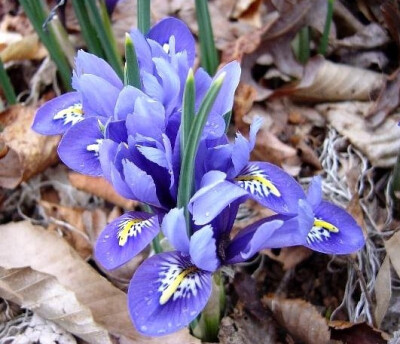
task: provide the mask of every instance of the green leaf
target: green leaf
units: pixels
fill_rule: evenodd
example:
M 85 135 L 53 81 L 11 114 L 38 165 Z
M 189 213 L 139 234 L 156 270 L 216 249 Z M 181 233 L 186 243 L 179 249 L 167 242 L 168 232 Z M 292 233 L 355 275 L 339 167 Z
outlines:
M 118 52 L 118 51 L 114 35 L 113 36 L 110 20 L 108 15 L 103 1 L 100 2 L 100 10 L 97 6 L 95 0 L 86 0 L 85 3 L 87 11 L 95 29 L 101 44 L 106 56 L 107 60 L 111 65 L 118 75 L 122 78 L 123 76 L 122 61 Z
M 137 0 L 137 4 L 138 28 L 142 33 L 144 35 L 146 35 L 150 28 L 150 0 Z
M 178 193 L 177 207 L 185 207 L 185 214 L 188 214 L 186 209 L 193 192 L 194 177 L 194 165 L 200 140 L 201 136 L 209 114 L 221 87 L 226 74 L 225 71 L 214 81 L 204 98 L 197 114 L 194 119 L 189 132 L 190 141 L 187 142 L 184 151 L 181 166 Z M 189 232 L 190 228 L 188 228 Z
M 201 64 L 210 75 L 214 75 L 217 69 L 219 63 L 218 56 L 214 41 L 214 37 L 209 13 L 207 0 L 196 0 L 195 3 L 196 11 L 196 15 L 199 28 L 199 35 L 201 58 Z
M 125 57 L 126 59 L 124 73 L 124 81 L 125 85 L 130 85 L 135 87 L 141 89 L 141 83 L 140 78 L 139 67 L 136 53 L 134 45 L 130 35 L 126 32 L 125 43 Z
M 2 89 L 3 87 L 4 94 L 9 105 L 16 104 L 17 100 L 15 92 L 10 80 L 5 70 L 2 62 L 0 58 L 0 82 Z
M 195 117 L 195 85 L 194 74 L 191 68 L 188 73 L 187 79 L 185 85 L 184 93 L 183 98 L 183 107 L 181 123 L 180 145 L 181 153 L 181 158 L 183 158 L 184 149 L 187 145 L 191 128 Z
M 327 12 L 325 24 L 323 33 L 318 50 L 318 53 L 324 55 L 326 54 L 327 46 L 328 48 L 329 36 L 330 30 L 333 17 L 333 10 L 334 0 L 326 0 L 328 1 L 327 8 Z

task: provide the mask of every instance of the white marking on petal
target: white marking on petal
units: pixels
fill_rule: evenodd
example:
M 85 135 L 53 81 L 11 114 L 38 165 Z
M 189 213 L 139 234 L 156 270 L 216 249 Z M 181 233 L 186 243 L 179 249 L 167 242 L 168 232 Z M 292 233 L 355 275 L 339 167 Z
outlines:
M 186 266 L 180 265 L 175 262 L 164 262 L 159 273 L 159 282 L 161 282 L 158 290 L 161 294 L 159 302 L 162 305 L 171 300 L 175 301 L 180 298 L 189 298 L 197 295 L 198 290 L 201 286 L 198 267 L 189 264 Z
M 166 51 L 164 52 L 168 54 L 169 52 L 169 48 L 170 48 L 168 43 L 165 43 L 163 46 L 163 50 Z
M 87 151 L 92 152 L 94 153 L 96 157 L 99 156 L 99 151 L 101 143 L 102 145 L 103 139 L 96 139 L 96 143 L 91 144 L 86 147 Z
M 329 240 L 331 236 L 331 233 L 338 233 L 339 229 L 335 226 L 330 223 L 320 219 L 315 218 L 314 223 L 312 228 L 309 232 L 306 240 L 308 244 L 311 244 L 315 242 L 321 242 Z
M 265 173 L 265 172 L 255 165 L 250 165 L 244 170 L 242 172 L 239 176 L 235 178 L 236 183 L 241 187 L 250 193 L 254 195 L 258 195 L 263 198 L 267 197 L 271 194 L 277 197 L 282 197 L 280 192 Z
M 145 220 L 141 219 L 129 218 L 125 218 L 118 226 L 118 231 L 117 235 L 119 242 L 119 246 L 124 246 L 127 242 L 129 237 L 135 237 L 138 235 L 140 235 L 144 227 L 151 227 L 153 224 L 152 219 Z
M 82 105 L 81 103 L 77 103 L 70 106 L 69 107 L 58 112 L 54 115 L 53 120 L 63 120 L 63 124 L 66 125 L 70 124 L 74 125 L 84 119 Z

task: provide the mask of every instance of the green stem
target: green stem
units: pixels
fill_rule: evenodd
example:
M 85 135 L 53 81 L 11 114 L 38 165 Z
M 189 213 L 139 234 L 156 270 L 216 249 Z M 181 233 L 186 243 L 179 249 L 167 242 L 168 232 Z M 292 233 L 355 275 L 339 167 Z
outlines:
M 214 41 L 214 37 L 209 13 L 207 0 L 195 0 L 196 10 L 196 15 L 199 28 L 199 36 L 201 56 L 201 61 L 202 65 L 209 74 L 212 75 L 216 72 L 219 63 L 218 58 L 217 52 Z
M 150 0 L 137 0 L 137 11 L 138 29 L 145 35 L 146 35 L 150 28 Z
M 400 211 L 399 213 L 400 207 L 400 150 L 397 157 L 397 160 L 393 170 L 392 181 L 390 187 L 390 195 L 393 201 L 392 212 L 396 217 L 399 217 Z
M 86 0 L 85 2 L 87 10 L 94 26 L 99 39 L 108 61 L 116 72 L 122 80 L 123 76 L 122 61 L 118 52 L 116 44 L 115 39 L 112 33 L 111 24 L 109 19 L 108 14 L 102 15 L 107 12 L 103 2 L 100 3 L 101 7 L 101 12 L 96 4 L 96 0 Z
M 4 94 L 9 105 L 16 104 L 17 100 L 15 92 L 13 87 L 2 62 L 0 58 L 0 83 L 3 89 L 4 93 Z
M 318 53 L 324 55 L 326 54 L 327 46 L 328 48 L 329 36 L 332 21 L 333 15 L 334 0 L 328 0 L 327 7 L 327 12 L 325 24 L 323 33 L 318 50 Z
M 79 23 L 83 37 L 87 45 L 89 52 L 93 53 L 99 57 L 104 58 L 104 54 L 99 40 L 92 24 L 89 17 L 83 0 L 72 0 L 72 4 L 74 9 L 75 14 Z
M 64 52 L 55 36 L 53 29 L 51 25 L 48 26 L 48 31 L 43 30 L 42 26 L 46 19 L 48 14 L 44 8 L 43 2 L 39 0 L 32 1 L 28 0 L 19 0 L 25 12 L 42 42 L 46 47 L 49 52 L 52 59 L 56 65 L 60 74 L 61 79 L 65 88 L 70 91 L 71 87 L 70 83 L 71 77 L 71 70 Z

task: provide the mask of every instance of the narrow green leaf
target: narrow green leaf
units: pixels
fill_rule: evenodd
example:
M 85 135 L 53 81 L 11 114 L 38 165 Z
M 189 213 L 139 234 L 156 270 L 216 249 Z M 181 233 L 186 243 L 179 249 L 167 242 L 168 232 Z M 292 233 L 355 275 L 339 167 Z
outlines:
M 74 9 L 74 11 L 79 23 L 83 37 L 87 45 L 88 50 L 99 57 L 104 58 L 105 57 L 99 40 L 95 30 L 91 22 L 83 0 L 72 0 L 72 4 Z
M 328 48 L 329 36 L 330 30 L 333 17 L 333 14 L 334 0 L 326 0 L 328 1 L 327 6 L 327 12 L 325 24 L 323 33 L 318 50 L 318 53 L 324 55 L 326 54 L 327 46 Z
M 137 0 L 137 11 L 138 29 L 145 35 L 149 31 L 150 27 L 150 0 Z
M 47 29 L 45 32 L 42 26 L 45 22 L 48 15 L 42 0 L 28 1 L 30 0 L 20 0 L 20 1 L 25 13 L 29 19 L 43 44 L 45 45 L 58 69 L 63 85 L 67 91 L 71 89 L 70 81 L 71 79 L 71 69 L 67 59 L 65 53 L 55 35 L 52 25 L 48 25 Z
M 126 58 L 124 73 L 124 81 L 125 85 L 130 85 L 135 87 L 141 89 L 140 75 L 139 71 L 139 67 L 136 53 L 134 45 L 130 35 L 126 32 L 125 41 L 125 60 Z
M 86 0 L 85 2 L 87 10 L 97 34 L 108 61 L 119 76 L 122 78 L 123 74 L 122 61 L 118 52 L 116 43 L 115 38 L 112 33 L 111 24 L 104 4 L 101 0 L 100 5 L 100 11 L 97 5 L 95 0 Z
M 310 42 L 309 31 L 309 27 L 303 27 L 299 32 L 299 43 L 298 54 L 298 58 L 301 63 L 305 63 L 309 60 L 310 56 Z
M 190 142 L 187 142 L 184 152 L 181 165 L 178 193 L 177 206 L 185 208 L 185 214 L 187 214 L 187 205 L 193 193 L 194 175 L 194 166 L 200 139 L 209 114 L 222 85 L 222 83 L 226 73 L 222 73 L 212 84 L 205 97 L 204 98 L 199 110 L 193 121 L 189 134 Z M 189 227 L 187 231 L 191 231 Z
M 11 82 L 5 70 L 2 62 L 0 58 L 0 82 L 2 89 L 3 87 L 4 94 L 9 105 L 16 104 L 17 100 L 15 92 Z
M 199 35 L 201 58 L 201 64 L 210 75 L 214 75 L 217 69 L 219 63 L 218 56 L 214 41 L 214 37 L 209 13 L 207 0 L 195 0 L 196 10 L 196 15 L 199 28 Z
M 181 133 L 180 140 L 181 158 L 183 158 L 184 149 L 187 145 L 189 141 L 189 137 L 191 126 L 192 128 L 193 121 L 195 117 L 195 85 L 194 74 L 192 69 L 190 69 L 187 78 L 184 91 L 183 102 L 183 107 L 181 123 Z

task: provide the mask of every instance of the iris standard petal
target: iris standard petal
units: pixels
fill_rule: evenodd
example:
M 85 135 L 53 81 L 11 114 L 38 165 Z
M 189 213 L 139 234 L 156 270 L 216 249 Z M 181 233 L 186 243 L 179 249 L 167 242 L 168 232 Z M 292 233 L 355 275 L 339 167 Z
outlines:
M 144 171 L 140 169 L 133 163 L 129 161 L 122 161 L 123 171 L 126 183 L 136 197 L 136 199 L 144 203 L 157 207 L 162 207 L 158 199 L 156 192 L 156 186 L 154 182 L 153 178 Z
M 83 120 L 72 127 L 66 132 L 62 139 L 58 148 L 58 153 L 61 160 L 70 168 L 80 173 L 95 176 L 102 176 L 102 171 L 99 158 L 99 149 L 104 137 L 101 128 L 101 123 L 98 118 L 91 117 Z
M 322 180 L 320 176 L 315 176 L 317 177 L 313 177 L 309 186 L 307 193 L 307 201 L 311 204 L 312 208 L 316 208 L 322 201 Z
M 171 50 L 169 45 L 171 36 L 174 36 L 175 45 L 173 53 L 177 53 L 182 51 L 186 51 L 188 55 L 188 60 L 189 66 L 193 66 L 195 55 L 195 42 L 193 36 L 187 26 L 184 22 L 175 18 L 169 17 L 171 18 L 166 18 L 160 21 L 152 27 L 147 36 L 151 39 L 159 43 L 163 48 L 165 52 L 170 53 Z
M 130 33 L 133 43 L 138 61 L 139 66 L 140 70 L 144 70 L 151 73 L 153 69 L 153 66 L 151 50 L 149 44 L 146 39 L 141 32 L 137 29 L 132 29 Z
M 358 250 L 365 244 L 365 241 L 361 227 L 357 223 L 352 216 L 343 209 L 335 205 L 325 201 L 322 201 L 318 207 L 314 209 L 314 214 L 315 218 L 312 228 L 308 233 L 306 246 L 316 251 L 329 254 L 349 254 Z
M 217 270 L 220 265 L 220 261 L 217 254 L 217 247 L 216 240 L 214 236 L 214 232 L 211 225 L 208 225 L 201 228 L 194 233 L 192 235 L 190 239 L 190 256 L 194 264 L 201 269 L 206 271 L 213 272 Z
M 216 113 L 222 116 L 228 112 L 232 110 L 234 95 L 239 82 L 241 73 L 240 64 L 236 61 L 232 61 L 220 69 L 217 73 L 213 80 L 216 80 L 222 73 L 226 73 L 222 86 L 220 90 L 212 108 L 211 112 Z
M 144 335 L 153 336 L 159 336 L 174 332 L 188 325 L 204 308 L 211 294 L 211 273 L 201 270 L 192 263 L 188 257 L 177 251 L 160 253 L 144 261 L 136 271 L 130 283 L 128 291 L 128 306 L 131 318 L 137 330 Z
M 120 89 L 119 89 L 106 80 L 98 76 L 89 74 L 84 74 L 79 79 L 79 88 L 82 98 L 83 108 L 85 112 L 85 116 L 99 116 L 108 118 L 113 117 L 115 105 L 119 95 Z
M 36 113 L 32 127 L 33 130 L 43 135 L 53 135 L 62 134 L 68 130 L 72 126 L 84 119 L 83 113 L 81 95 L 77 92 L 69 92 L 53 99 L 47 102 L 40 107 Z
M 278 213 L 287 214 L 297 214 L 298 200 L 306 198 L 304 192 L 299 184 L 288 174 L 278 167 L 272 164 L 264 162 L 250 162 L 240 174 L 235 179 L 235 184 L 247 191 L 250 196 L 264 206 Z
M 144 93 L 138 89 L 132 86 L 125 86 L 119 94 L 115 105 L 114 114 L 115 119 L 119 120 L 123 120 L 127 118 L 128 114 L 132 114 L 134 110 L 136 100 L 140 97 L 147 97 Z
M 112 270 L 126 263 L 143 250 L 153 239 L 159 232 L 160 229 L 157 215 L 153 216 L 150 214 L 142 212 L 127 212 L 107 225 L 101 233 L 96 243 L 95 250 L 95 255 L 96 259 L 105 269 Z
M 187 233 L 186 222 L 184 215 L 184 208 L 175 208 L 171 210 L 164 216 L 161 227 L 163 233 L 175 249 L 186 254 L 189 254 L 189 238 Z
M 100 58 L 93 54 L 88 53 L 82 50 L 79 50 L 75 59 L 75 74 L 78 79 L 85 74 L 91 74 L 101 78 L 105 80 L 117 88 L 120 89 L 124 86 L 121 80 L 110 65 L 104 60 Z

